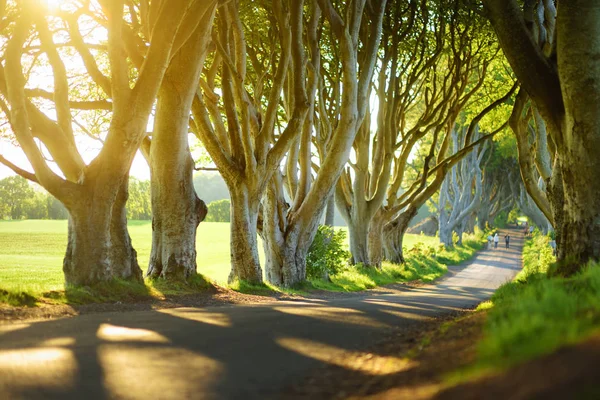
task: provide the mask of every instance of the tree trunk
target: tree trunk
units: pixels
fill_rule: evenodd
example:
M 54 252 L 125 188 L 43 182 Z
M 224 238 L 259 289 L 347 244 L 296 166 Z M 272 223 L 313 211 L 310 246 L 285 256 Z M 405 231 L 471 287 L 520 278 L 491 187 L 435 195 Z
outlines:
M 173 59 L 166 72 L 158 94 L 156 118 L 150 151 L 151 183 L 153 222 L 152 250 L 147 275 L 154 278 L 186 279 L 197 274 L 196 253 L 196 233 L 199 223 L 204 220 L 208 208 L 196 195 L 193 185 L 193 173 L 194 163 L 189 150 L 188 139 L 190 112 L 209 41 L 208 39 L 214 14 L 211 10 L 205 16 L 183 48 Z
M 67 250 L 63 263 L 63 271 L 67 285 L 82 285 L 87 286 L 117 278 L 142 282 L 142 272 L 137 261 L 137 254 L 131 243 L 127 228 L 126 211 L 125 207 L 128 195 L 126 178 L 112 200 L 110 193 L 110 188 L 103 185 L 92 185 L 92 187 L 103 187 L 99 195 L 94 195 L 94 190 L 89 190 L 89 195 L 83 196 L 69 207 L 69 217 Z
M 377 268 L 381 268 L 384 257 L 383 241 L 384 221 L 381 209 L 378 211 L 371 222 L 368 237 L 368 254 L 371 265 Z
M 152 228 L 152 248 L 147 276 L 154 278 L 163 278 L 180 280 L 189 278 L 197 273 L 196 254 L 196 233 L 199 223 L 204 220 L 207 213 L 207 208 L 204 202 L 197 197 L 193 186 L 192 172 L 193 168 L 193 162 L 187 148 L 179 154 L 168 152 L 169 157 L 165 158 L 159 157 L 154 153 L 150 160 L 160 160 L 152 163 L 152 207 L 153 211 Z M 169 158 L 182 158 L 186 160 L 169 160 Z M 175 139 L 175 134 L 170 136 Z M 152 144 L 157 147 L 157 143 Z
M 280 286 L 284 283 L 283 270 L 285 255 L 285 246 L 286 212 L 282 210 L 282 206 L 286 203 L 280 190 L 282 186 L 277 186 L 277 183 L 271 182 L 263 199 L 263 215 L 270 216 L 263 220 L 261 237 L 263 240 L 263 244 L 265 256 L 265 276 L 267 281 L 276 286 Z
M 333 227 L 334 226 L 335 218 L 335 200 L 334 195 L 331 195 L 328 201 L 326 210 L 326 214 L 325 218 L 324 225 Z
M 386 259 L 391 262 L 397 264 L 403 264 L 405 261 L 403 254 L 403 237 L 407 230 L 411 220 L 417 215 L 418 211 L 416 207 L 411 206 L 399 215 L 395 220 L 385 226 L 384 231 L 384 247 Z
M 565 109 L 562 142 L 557 147 L 559 154 L 563 185 L 565 207 L 563 224 L 560 228 L 560 244 L 558 254 L 560 265 L 557 272 L 562 275 L 569 275 L 582 269 L 586 262 L 600 259 L 600 187 L 597 183 L 600 166 L 600 81 L 600 63 L 600 39 L 600 9 L 594 0 L 577 0 L 566 2 L 561 2 L 557 17 L 558 35 L 557 39 L 558 67 Z
M 266 270 L 266 275 L 269 282 L 275 285 L 286 287 L 294 287 L 306 280 L 306 261 L 309 249 L 316 233 L 317 228 L 302 232 L 299 225 L 294 226 L 289 226 L 285 236 L 281 236 L 281 240 L 274 242 L 265 237 L 265 249 L 267 261 Z
M 231 271 L 228 280 L 229 283 L 233 283 L 237 279 L 247 281 L 253 283 L 262 283 L 262 271 L 258 255 L 257 230 L 259 203 L 259 199 L 256 198 L 245 185 L 240 184 L 235 187 L 229 187 L 231 198 L 231 221 L 230 225 L 231 233 L 230 243 L 231 267 Z
M 314 218 L 305 225 L 301 223 L 287 219 L 287 211 L 289 206 L 284 199 L 280 184 L 272 183 L 263 199 L 263 212 L 271 217 L 263 222 L 263 243 L 266 257 L 265 272 L 267 281 L 277 286 L 292 287 L 297 285 L 306 279 L 306 259 L 311 245 L 316 233 L 321 216 Z
M 369 266 L 371 265 L 368 252 L 368 242 L 370 221 L 361 220 L 360 218 L 353 218 L 348 221 L 348 229 L 351 258 L 351 264 L 355 265 L 360 264 L 364 266 Z

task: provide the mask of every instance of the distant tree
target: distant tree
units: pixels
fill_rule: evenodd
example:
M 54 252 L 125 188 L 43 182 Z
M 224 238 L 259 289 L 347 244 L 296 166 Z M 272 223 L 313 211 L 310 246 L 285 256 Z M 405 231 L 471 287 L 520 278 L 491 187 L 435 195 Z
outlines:
M 0 218 L 5 219 L 21 219 L 26 217 L 25 202 L 34 196 L 34 190 L 28 183 L 26 179 L 19 176 L 12 176 L 0 180 Z
M 152 214 L 150 198 L 150 181 L 142 181 L 134 178 L 130 178 L 129 185 L 129 198 L 127 204 L 127 218 L 135 220 L 149 220 L 152 218 Z
M 48 219 L 48 207 L 47 200 L 49 196 L 45 191 L 35 190 L 32 189 L 33 192 L 31 197 L 28 198 L 23 204 L 25 218 L 30 219 Z
M 47 208 L 48 214 L 48 218 L 53 220 L 57 220 L 68 219 L 69 216 L 68 211 L 64 205 L 57 199 L 53 195 L 48 195 L 46 199 Z
M 208 212 L 206 220 L 208 222 L 230 222 L 230 201 L 226 199 L 214 201 L 208 204 Z

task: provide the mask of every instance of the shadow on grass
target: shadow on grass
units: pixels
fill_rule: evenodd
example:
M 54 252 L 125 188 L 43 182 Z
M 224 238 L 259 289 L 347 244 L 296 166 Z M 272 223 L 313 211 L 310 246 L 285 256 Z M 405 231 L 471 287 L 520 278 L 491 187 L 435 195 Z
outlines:
M 67 286 L 65 290 L 62 294 L 64 298 L 60 299 L 61 292 L 57 292 L 56 296 L 56 300 L 64 300 L 65 303 L 70 304 L 77 305 L 93 303 L 124 302 L 131 302 L 147 300 L 153 298 L 150 288 L 142 283 L 124 280 L 116 279 L 108 282 L 104 282 L 91 286 Z M 51 293 L 43 293 L 44 297 L 48 297 Z
M 11 291 L 0 289 L 0 304 L 4 303 L 12 306 L 21 307 L 25 306 L 28 307 L 33 307 L 37 306 L 38 299 L 34 296 L 26 292 L 22 291 Z
M 245 294 L 274 297 L 278 297 L 284 294 L 291 295 L 307 295 L 314 287 L 310 281 L 301 283 L 290 288 L 274 286 L 268 283 L 253 283 L 242 280 L 237 280 L 227 286 L 235 291 Z
M 203 276 L 199 274 L 185 281 L 171 281 L 160 279 L 138 282 L 118 279 L 89 286 L 73 286 L 69 285 L 63 290 L 54 290 L 41 293 L 33 293 L 22 291 L 0 289 L 0 304 L 6 304 L 17 307 L 35 307 L 42 303 L 80 305 L 96 303 L 113 303 L 117 302 L 126 303 L 142 302 L 152 300 L 162 300 L 169 298 L 204 293 L 215 288 L 214 284 Z

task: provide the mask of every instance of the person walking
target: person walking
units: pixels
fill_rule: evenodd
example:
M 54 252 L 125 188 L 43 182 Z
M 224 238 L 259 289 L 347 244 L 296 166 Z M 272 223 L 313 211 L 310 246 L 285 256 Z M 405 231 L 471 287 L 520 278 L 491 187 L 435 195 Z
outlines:
M 506 249 L 509 249 L 510 236 L 508 235 L 509 234 L 505 235 L 505 241 Z
M 498 246 L 499 240 L 499 236 L 497 232 L 494 236 L 494 248 L 497 248 Z
M 493 237 L 490 233 L 487 238 L 488 244 L 487 242 L 488 246 L 487 244 L 487 249 L 491 249 L 492 247 Z

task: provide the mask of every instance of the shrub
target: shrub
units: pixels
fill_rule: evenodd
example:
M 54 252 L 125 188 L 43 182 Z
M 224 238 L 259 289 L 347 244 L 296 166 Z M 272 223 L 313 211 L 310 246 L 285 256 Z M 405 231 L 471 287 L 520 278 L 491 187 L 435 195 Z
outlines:
M 334 230 L 334 228 L 327 226 L 320 226 L 314 239 L 309 249 L 306 262 L 307 274 L 308 279 L 322 279 L 326 274 L 333 275 L 343 270 L 350 255 L 345 248 L 346 233 L 342 230 Z

